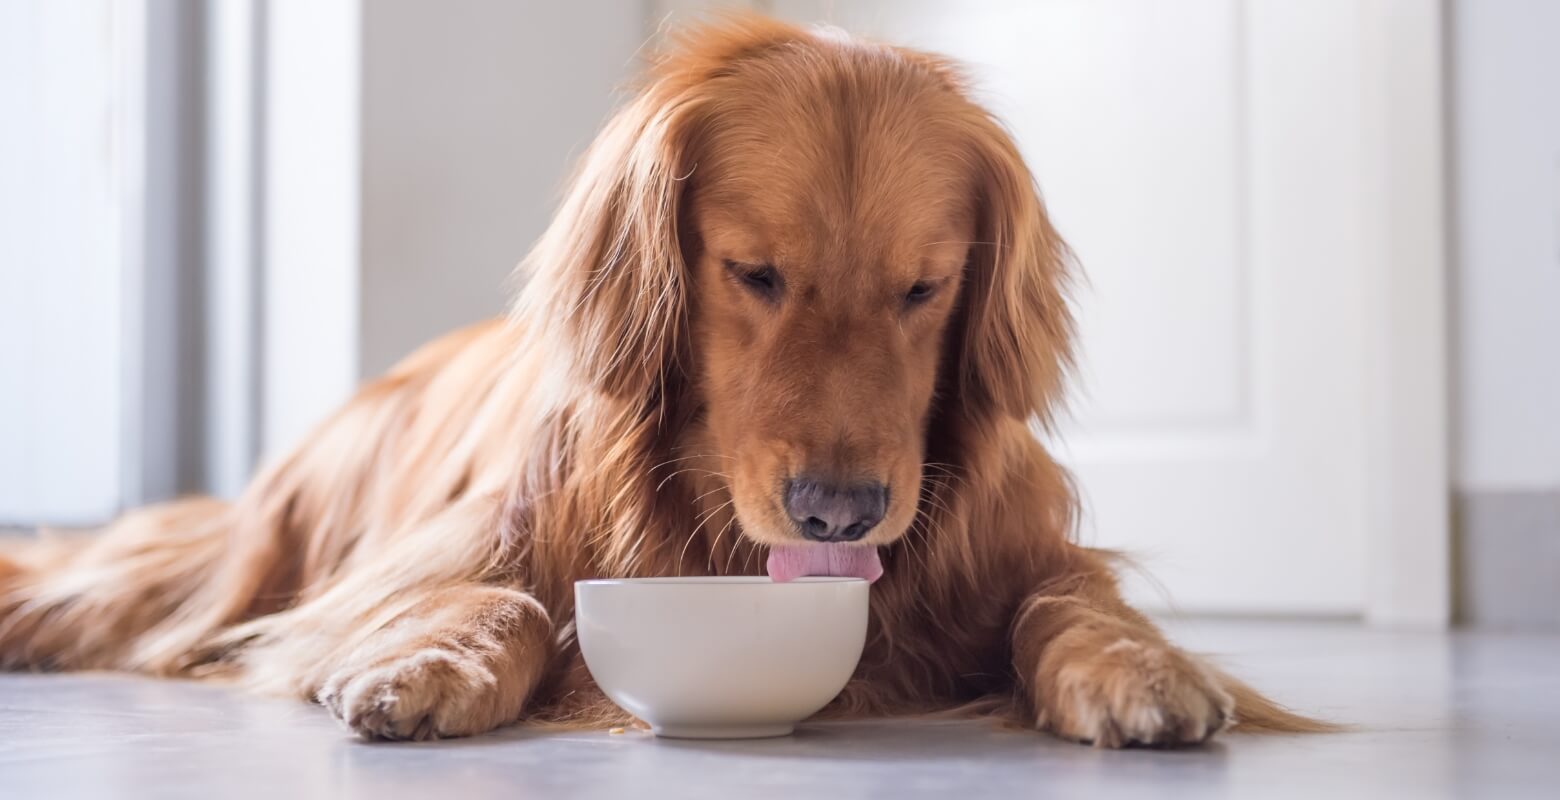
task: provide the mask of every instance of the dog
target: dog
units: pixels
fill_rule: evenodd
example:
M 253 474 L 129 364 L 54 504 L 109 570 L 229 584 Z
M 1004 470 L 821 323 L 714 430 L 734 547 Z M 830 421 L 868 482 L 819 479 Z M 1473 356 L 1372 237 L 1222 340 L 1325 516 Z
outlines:
M 705 574 L 852 575 L 872 580 L 868 641 L 856 674 L 825 714 L 854 717 L 958 711 L 1009 715 L 1035 729 L 1103 747 L 1194 745 L 1231 726 L 1309 732 L 1326 726 L 1290 712 L 1172 643 L 1120 597 L 1110 555 L 1074 542 L 1078 502 L 1068 476 L 1031 432 L 1059 405 L 1073 331 L 1066 299 L 1072 260 L 1009 133 L 972 99 L 958 66 L 941 57 L 756 18 L 736 17 L 677 36 L 584 156 L 553 222 L 521 266 L 527 278 L 508 316 L 439 338 L 370 383 L 286 456 L 264 469 L 235 502 L 189 498 L 129 512 L 96 536 L 25 544 L 0 560 L 0 666 L 10 669 L 106 669 L 230 680 L 319 702 L 351 730 L 368 739 L 416 740 L 479 734 L 519 720 L 576 725 L 620 724 L 622 715 L 589 680 L 574 639 L 572 582 L 581 578 Z

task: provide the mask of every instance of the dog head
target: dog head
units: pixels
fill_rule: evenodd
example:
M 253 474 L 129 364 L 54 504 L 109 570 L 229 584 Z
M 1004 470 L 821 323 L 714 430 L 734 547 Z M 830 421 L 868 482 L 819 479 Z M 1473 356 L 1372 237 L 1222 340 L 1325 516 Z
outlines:
M 1063 296 L 1066 256 L 1015 145 L 999 124 L 970 100 L 955 67 L 933 56 L 755 20 L 693 31 L 657 63 L 646 86 L 608 125 L 592 148 L 542 249 L 554 267 L 547 302 L 556 305 L 579 377 L 606 395 L 642 402 L 646 414 L 663 414 L 675 397 L 691 404 L 704 456 L 715 459 L 744 536 L 773 548 L 813 542 L 885 545 L 904 534 L 919 511 L 929 431 L 940 426 L 989 427 L 1002 418 L 1046 417 L 1067 360 L 1070 322 Z

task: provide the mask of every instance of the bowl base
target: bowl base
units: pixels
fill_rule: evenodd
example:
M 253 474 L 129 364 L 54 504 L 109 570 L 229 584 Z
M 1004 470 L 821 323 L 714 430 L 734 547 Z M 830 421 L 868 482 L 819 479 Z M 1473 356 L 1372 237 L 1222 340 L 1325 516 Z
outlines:
M 675 724 L 652 726 L 652 731 L 657 737 L 691 739 L 736 739 L 769 738 L 790 735 L 794 730 L 794 725 L 789 723 L 778 724 L 721 724 L 715 725 Z

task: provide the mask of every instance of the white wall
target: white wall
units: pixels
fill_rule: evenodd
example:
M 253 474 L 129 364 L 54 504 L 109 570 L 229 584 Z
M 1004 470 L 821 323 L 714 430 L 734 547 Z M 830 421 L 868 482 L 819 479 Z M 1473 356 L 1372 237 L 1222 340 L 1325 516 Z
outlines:
M 518 3 L 495 0 L 375 0 L 364 5 L 362 122 L 363 274 L 361 369 L 366 376 L 381 372 L 413 348 L 446 331 L 502 311 L 510 294 L 509 274 L 549 221 L 562 180 L 613 106 L 616 91 L 631 74 L 633 56 L 642 39 L 643 9 L 633 0 L 575 0 L 565 3 Z
M 454 328 L 501 313 L 511 293 L 510 273 L 545 226 L 570 167 L 604 120 L 625 80 L 632 74 L 645 27 L 645 6 L 633 0 L 579 0 L 567 3 L 512 3 L 501 0 L 387 0 L 327 4 L 282 0 L 269 4 L 264 272 L 265 282 L 262 445 L 268 455 L 288 446 L 351 393 L 358 381 L 378 374 L 418 345 Z
M 1455 209 L 1457 235 L 1456 306 L 1458 483 L 1464 491 L 1560 489 L 1560 242 L 1560 4 L 1547 0 L 1457 0 L 1453 6 Z

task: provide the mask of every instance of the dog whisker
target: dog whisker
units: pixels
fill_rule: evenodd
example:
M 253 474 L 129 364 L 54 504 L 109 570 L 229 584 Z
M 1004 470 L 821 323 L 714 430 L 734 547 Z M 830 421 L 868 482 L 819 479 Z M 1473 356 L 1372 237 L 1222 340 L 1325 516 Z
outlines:
M 685 468 L 672 472 L 657 484 L 655 491 L 659 493 L 665 486 L 669 482 L 679 475 L 691 472 L 700 473 L 721 478 L 729 483 L 729 476 L 722 472 L 704 469 L 696 467 L 685 467 Z
M 716 514 L 721 510 L 733 504 L 735 500 L 729 500 L 704 515 L 687 537 L 684 546 L 679 554 L 677 562 L 678 568 L 678 574 L 682 574 L 682 567 L 688 548 L 692 543 L 705 524 Z
M 938 241 L 923 243 L 920 247 L 925 248 L 949 244 L 970 245 L 977 245 L 1003 247 L 1007 246 L 1005 243 L 993 241 L 971 241 L 949 240 Z
M 717 534 L 711 546 L 709 558 L 707 560 L 707 566 L 711 572 L 715 571 L 714 559 L 719 545 L 722 541 L 726 531 L 732 528 L 737 520 L 736 513 L 730 514 L 726 523 Z M 734 551 L 738 545 L 734 541 L 729 547 Z

